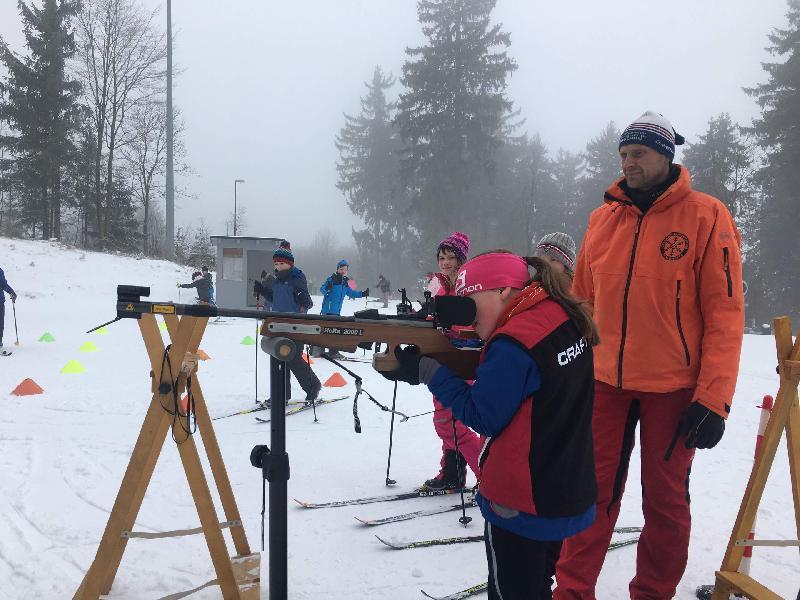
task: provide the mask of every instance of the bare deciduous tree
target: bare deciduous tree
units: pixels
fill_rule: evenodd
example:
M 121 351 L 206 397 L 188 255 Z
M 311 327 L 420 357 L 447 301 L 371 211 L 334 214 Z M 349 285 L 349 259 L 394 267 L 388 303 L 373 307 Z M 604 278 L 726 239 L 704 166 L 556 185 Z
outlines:
M 94 199 L 96 233 L 100 246 L 104 246 L 109 227 L 109 221 L 114 218 L 114 169 L 115 152 L 127 142 L 124 136 L 126 117 L 137 105 L 147 102 L 160 91 L 166 54 L 165 34 L 156 28 L 154 20 L 158 10 L 148 12 L 135 0 L 86 0 L 80 15 L 78 28 L 79 48 L 78 72 L 84 87 L 85 102 L 91 108 L 95 138 Z
M 165 191 L 163 179 L 166 171 L 166 107 L 162 99 L 151 99 L 147 101 L 138 103 L 130 114 L 125 134 L 126 143 L 121 148 L 121 155 L 131 178 L 134 194 L 143 211 L 142 228 L 144 254 L 150 254 L 161 245 L 153 236 L 150 230 L 152 201 L 163 196 Z M 185 151 L 181 135 L 184 129 L 178 112 L 176 111 L 174 122 L 174 155 L 177 164 L 175 169 L 176 173 L 185 173 L 190 170 L 184 161 Z

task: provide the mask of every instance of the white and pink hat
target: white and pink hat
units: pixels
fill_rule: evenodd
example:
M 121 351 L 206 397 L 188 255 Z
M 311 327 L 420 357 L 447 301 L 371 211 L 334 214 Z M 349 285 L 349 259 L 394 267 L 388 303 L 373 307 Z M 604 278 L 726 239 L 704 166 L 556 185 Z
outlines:
M 460 268 L 456 282 L 455 291 L 457 296 L 467 296 L 482 291 L 510 287 L 517 289 L 523 289 L 530 278 L 527 262 L 516 254 L 496 252 L 481 255 L 468 261 Z

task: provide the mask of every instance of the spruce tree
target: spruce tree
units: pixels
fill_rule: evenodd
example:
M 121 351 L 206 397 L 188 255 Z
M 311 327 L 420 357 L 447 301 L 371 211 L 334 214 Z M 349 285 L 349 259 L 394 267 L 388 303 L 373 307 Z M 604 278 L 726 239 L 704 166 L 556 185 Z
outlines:
M 542 231 L 543 234 L 554 231 L 560 231 L 568 233 L 574 237 L 577 233 L 574 227 L 576 220 L 576 214 L 581 210 L 582 198 L 580 182 L 580 176 L 583 165 L 583 160 L 581 156 L 560 148 L 552 164 L 553 168 L 553 179 L 556 190 L 545 227 L 549 231 Z
M 489 21 L 496 0 L 418 0 L 418 17 L 427 40 L 426 45 L 405 50 L 408 58 L 403 67 L 402 83 L 407 90 L 400 96 L 396 121 L 405 143 L 403 172 L 412 194 L 415 224 L 422 234 L 421 247 L 428 251 L 445 234 L 457 228 L 468 228 L 479 242 L 482 236 L 480 215 L 491 209 L 492 196 L 484 184 L 492 182 L 496 169 L 495 153 L 504 143 L 507 119 L 513 104 L 506 96 L 507 77 L 516 69 L 516 64 L 507 54 L 511 36 Z
M 582 190 L 581 199 L 577 204 L 568 227 L 576 242 L 580 243 L 585 232 L 591 212 L 602 205 L 605 190 L 617 179 L 621 176 L 621 169 L 618 151 L 620 132 L 611 120 L 601 132 L 587 143 L 584 155 L 584 174 L 580 185 Z
M 697 143 L 689 145 L 684 152 L 683 162 L 691 174 L 693 187 L 720 199 L 740 225 L 740 215 L 745 213 L 749 194 L 751 189 L 754 161 L 753 152 L 746 139 L 727 113 L 723 113 L 717 117 L 710 119 L 706 133 L 700 136 Z
M 397 280 L 410 233 L 406 225 L 406 196 L 399 180 L 401 140 L 392 123 L 396 104 L 387 100 L 387 93 L 396 81 L 391 75 L 386 76 L 378 65 L 374 71 L 371 83 L 365 82 L 367 93 L 361 100 L 361 113 L 357 116 L 344 115 L 346 123 L 335 139 L 340 156 L 337 166 L 338 176 L 337 187 L 345 194 L 349 209 L 364 221 L 366 228 L 352 232 L 362 258 L 367 272 L 362 275 L 377 279 L 379 272 Z
M 762 279 L 773 315 L 787 314 L 800 319 L 800 252 L 798 252 L 797 233 L 800 229 L 800 211 L 798 207 L 798 194 L 800 190 L 800 77 L 800 0 L 789 0 L 788 27 L 774 29 L 768 37 L 771 45 L 767 48 L 773 56 L 779 57 L 779 62 L 763 63 L 769 81 L 745 90 L 758 101 L 762 114 L 754 121 L 752 130 L 765 154 L 765 163 L 758 176 L 764 195 L 760 235 L 761 250 L 760 254 Z
M 8 122 L 14 133 L 0 137 L 0 142 L 10 153 L 10 181 L 15 190 L 16 208 L 22 223 L 33 236 L 40 235 L 45 238 L 60 237 L 61 213 L 66 167 L 75 148 L 71 138 L 78 125 L 79 111 L 76 99 L 80 86 L 66 76 L 65 64 L 76 50 L 70 24 L 78 8 L 77 3 L 65 0 L 44 0 L 41 9 L 20 0 L 18 4 L 29 54 L 18 58 L 0 38 L 0 57 L 9 74 L 0 85 L 5 100 L 0 105 L 0 119 Z

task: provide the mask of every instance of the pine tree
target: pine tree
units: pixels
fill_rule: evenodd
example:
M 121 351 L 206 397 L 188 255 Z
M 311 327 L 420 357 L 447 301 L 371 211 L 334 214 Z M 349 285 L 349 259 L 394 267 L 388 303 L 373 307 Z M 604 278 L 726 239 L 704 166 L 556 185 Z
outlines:
M 797 199 L 800 188 L 800 75 L 800 0 L 789 0 L 788 25 L 785 29 L 776 28 L 768 37 L 771 44 L 768 48 L 772 55 L 781 58 L 781 62 L 763 63 L 769 81 L 745 90 L 758 101 L 761 108 L 760 118 L 755 119 L 752 130 L 765 154 L 765 164 L 757 176 L 765 194 L 761 223 L 760 242 L 761 274 L 772 315 L 787 314 L 800 319 L 800 255 L 797 246 L 797 233 L 800 229 L 800 212 Z
M 403 171 L 412 194 L 415 224 L 420 231 L 422 248 L 429 249 L 446 233 L 468 224 L 477 241 L 481 241 L 480 216 L 488 207 L 481 206 L 486 197 L 485 183 L 492 181 L 496 170 L 495 154 L 505 141 L 507 119 L 513 104 L 505 95 L 508 75 L 516 69 L 516 64 L 506 53 L 511 37 L 489 21 L 496 0 L 418 0 L 418 17 L 428 44 L 422 47 L 406 49 L 408 58 L 403 67 L 402 83 L 406 89 L 399 99 L 396 123 L 406 144 Z
M 583 157 L 560 148 L 553 163 L 553 179 L 556 191 L 546 225 L 547 232 L 554 231 L 563 231 L 575 236 L 575 231 L 571 230 L 576 221 L 576 214 L 580 209 L 582 201 L 580 176 L 583 168 Z
M 604 192 L 621 175 L 621 171 L 618 148 L 620 132 L 611 120 L 599 135 L 593 138 L 587 143 L 584 155 L 584 175 L 581 182 L 582 194 L 568 227 L 576 242 L 580 243 L 585 232 L 591 212 L 602 205 Z
M 215 249 L 211 242 L 209 230 L 204 221 L 201 220 L 197 228 L 194 232 L 193 239 L 189 247 L 187 259 L 189 263 L 195 266 L 206 266 L 213 268 L 216 258 L 216 254 Z
M 745 213 L 748 196 L 751 190 L 754 170 L 754 161 L 753 150 L 744 136 L 740 132 L 738 125 L 733 122 L 727 113 L 723 113 L 717 117 L 710 119 L 706 133 L 699 137 L 699 142 L 689 145 L 684 152 L 683 162 L 691 174 L 693 187 L 720 199 L 727 207 L 740 225 L 740 214 Z
M 387 100 L 387 91 L 395 84 L 395 79 L 376 66 L 371 83 L 365 83 L 367 94 L 361 98 L 361 113 L 356 117 L 345 114 L 345 124 L 336 137 L 336 146 L 340 154 L 337 187 L 345 194 L 349 209 L 364 221 L 366 228 L 352 232 L 362 258 L 371 258 L 362 262 L 369 272 L 362 275 L 372 278 L 383 272 L 388 276 L 397 280 L 410 235 L 406 223 L 407 202 L 405 192 L 399 180 L 401 140 L 392 123 L 396 104 Z
M 9 123 L 13 133 L 0 137 L 0 144 L 9 150 L 10 183 L 15 189 L 16 209 L 22 223 L 33 234 L 47 238 L 60 236 L 61 216 L 65 170 L 74 147 L 71 137 L 78 125 L 79 111 L 76 99 L 80 86 L 66 76 L 65 64 L 76 50 L 70 25 L 79 4 L 66 0 L 44 0 L 41 9 L 20 0 L 18 6 L 22 19 L 29 55 L 18 58 L 0 38 L 0 58 L 8 71 L 8 78 L 0 84 L 0 90 L 5 99 L 0 105 L 0 119 Z

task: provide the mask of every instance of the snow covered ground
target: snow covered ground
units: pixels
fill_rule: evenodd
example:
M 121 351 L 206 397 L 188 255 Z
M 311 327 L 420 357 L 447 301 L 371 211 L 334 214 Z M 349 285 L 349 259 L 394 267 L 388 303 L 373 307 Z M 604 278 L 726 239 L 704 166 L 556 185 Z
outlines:
M 112 325 L 107 335 L 85 335 L 86 330 L 114 316 L 116 284 L 151 285 L 153 300 L 178 300 L 175 281 L 189 281 L 190 269 L 162 261 L 145 260 L 66 249 L 55 243 L 0 239 L 0 265 L 18 293 L 17 310 L 21 346 L 15 347 L 11 305 L 7 305 L 5 344 L 15 351 L 12 357 L 0 358 L 0 598 L 51 599 L 71 597 L 92 561 L 150 399 L 149 368 L 137 326 L 129 320 Z M 475 519 L 465 531 L 455 512 L 371 529 L 358 524 L 353 516 L 377 517 L 455 503 L 453 496 L 363 506 L 312 510 L 289 506 L 289 597 L 300 599 L 417 599 L 421 589 L 440 596 L 486 580 L 483 544 L 396 551 L 385 548 L 372 534 L 400 540 L 482 533 L 482 521 L 476 509 L 468 509 Z M 750 470 L 761 396 L 778 391 L 773 337 L 746 336 L 738 389 L 726 436 L 715 450 L 697 452 L 691 482 L 694 522 L 689 565 L 676 597 L 693 599 L 695 585 L 712 582 L 727 542 Z M 290 498 L 321 501 L 384 493 L 389 417 L 366 399 L 359 401 L 363 434 L 354 434 L 350 401 L 320 408 L 318 425 L 307 412 L 287 419 L 287 444 L 291 463 Z M 128 544 L 110 599 L 154 598 L 193 587 L 215 577 L 202 535 L 165 540 L 133 540 Z M 211 356 L 199 373 L 212 417 L 254 406 L 256 350 L 239 342 L 256 331 L 253 321 L 231 320 L 208 327 L 201 347 Z M 260 548 L 261 476 L 247 460 L 252 445 L 268 442 L 269 429 L 248 414 L 214 422 L 252 549 Z M 174 445 L 166 443 L 135 528 L 154 531 L 197 527 L 199 523 Z M 396 424 L 391 474 L 401 490 L 409 490 L 437 472 L 438 444 L 429 415 Z M 786 448 L 782 443 L 759 515 L 759 538 L 793 538 L 794 530 Z M 794 598 L 800 581 L 800 563 L 796 549 L 756 549 L 752 573 L 784 597 Z M 609 554 L 599 584 L 599 598 L 627 598 L 627 584 L 635 568 L 635 547 L 627 547 Z M 638 455 L 635 451 L 619 525 L 641 525 Z M 409 414 L 431 410 L 430 396 L 423 387 L 399 386 L 398 409 Z M 385 404 L 391 402 L 392 386 L 365 364 L 346 363 L 364 377 L 364 387 Z M 20 397 L 9 394 L 27 376 L 45 389 L 44 395 Z M 264 354 L 258 357 L 260 398 L 269 388 Z M 84 374 L 60 374 L 61 368 L 74 358 L 87 368 Z M 323 382 L 336 368 L 320 360 L 313 366 Z M 218 598 L 218 587 L 199 592 L 196 598 Z M 99 352 L 78 352 L 86 340 L 97 344 Z M 263 595 L 266 599 L 267 555 L 262 560 Z M 365 306 L 359 299 L 344 304 L 349 313 Z M 45 331 L 56 337 L 53 343 L 36 342 Z M 189 300 L 191 290 L 182 290 L 181 301 Z M 322 394 L 337 395 L 340 389 L 326 389 Z

